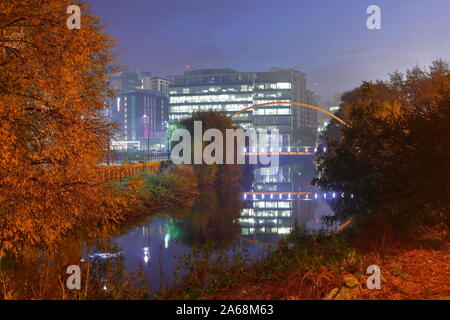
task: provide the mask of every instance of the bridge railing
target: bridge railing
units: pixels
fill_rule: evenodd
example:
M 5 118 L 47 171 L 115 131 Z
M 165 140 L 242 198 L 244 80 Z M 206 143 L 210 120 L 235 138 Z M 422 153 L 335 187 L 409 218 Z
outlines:
M 115 151 L 108 154 L 103 164 L 104 165 L 120 165 L 137 164 L 142 163 L 164 161 L 169 160 L 170 153 L 166 152 L 159 152 L 137 151 Z
M 152 174 L 157 174 L 162 168 L 168 164 L 167 160 L 163 161 L 154 161 L 142 163 L 123 165 L 103 165 L 99 166 L 99 169 L 104 182 L 110 182 L 119 181 L 126 177 L 131 176 L 139 172 L 146 172 Z
M 270 153 L 291 154 L 301 154 L 312 155 L 318 152 L 318 147 L 314 146 L 281 146 L 279 147 L 248 147 L 244 148 L 243 152 L 244 154 L 265 153 Z

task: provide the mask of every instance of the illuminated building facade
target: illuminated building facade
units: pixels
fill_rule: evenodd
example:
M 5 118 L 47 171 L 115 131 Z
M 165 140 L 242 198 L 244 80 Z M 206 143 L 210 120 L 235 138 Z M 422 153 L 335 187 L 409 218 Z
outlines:
M 120 150 L 126 149 L 129 150 L 157 150 L 166 148 L 166 132 L 168 120 L 168 99 L 166 95 L 161 92 L 146 90 L 119 92 L 114 99 L 110 101 L 108 111 L 111 121 L 116 122 L 120 128 L 112 142 L 114 148 Z
M 315 111 L 283 104 L 276 104 L 276 102 L 287 102 L 291 101 L 306 102 L 307 96 L 305 75 L 298 71 L 291 69 L 272 68 L 267 72 L 240 72 L 230 69 L 212 69 L 186 70 L 183 75 L 173 76 L 169 87 L 170 121 L 175 122 L 187 117 L 194 112 L 211 110 L 223 112 L 229 115 L 253 105 L 267 103 L 275 103 L 272 105 L 246 111 L 233 117 L 233 120 L 245 129 L 251 128 L 278 129 L 281 136 L 280 145 L 291 145 L 291 132 L 301 126 L 317 126 L 317 117 Z

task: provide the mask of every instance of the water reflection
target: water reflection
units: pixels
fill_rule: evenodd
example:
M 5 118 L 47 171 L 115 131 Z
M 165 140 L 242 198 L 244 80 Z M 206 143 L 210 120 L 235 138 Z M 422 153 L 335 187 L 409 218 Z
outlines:
M 315 174 L 313 161 L 298 161 L 278 168 L 276 174 L 270 174 L 270 168 L 259 168 L 254 171 L 255 176 L 252 189 L 244 193 L 243 197 L 246 201 L 246 206 L 241 213 L 240 223 L 242 227 L 242 236 L 262 242 L 275 243 L 292 230 L 294 223 L 312 230 L 317 230 L 323 227 L 322 216 L 329 216 L 334 214 L 326 202 L 315 195 L 319 192 L 309 185 Z
M 154 291 L 173 283 L 175 267 L 180 256 L 189 252 L 192 245 L 200 243 L 212 243 L 220 247 L 245 244 L 252 256 L 267 248 L 252 242 L 245 242 L 243 238 L 265 243 L 276 243 L 290 231 L 295 223 L 312 230 L 323 228 L 322 217 L 334 215 L 323 196 L 318 197 L 319 191 L 312 188 L 310 183 L 315 174 L 313 160 L 298 161 L 285 164 L 276 169 L 276 174 L 268 175 L 270 168 L 256 168 L 253 172 L 253 181 L 245 190 L 240 186 L 225 186 L 205 191 L 188 207 L 176 209 L 162 213 L 159 217 L 141 224 L 118 238 L 117 243 L 123 253 L 127 267 L 131 270 L 139 266 L 144 270 Z
M 203 193 L 194 204 L 188 216 L 182 220 L 180 224 L 182 232 L 182 240 L 187 244 L 212 242 L 219 246 L 226 246 L 232 242 L 240 231 L 240 227 L 238 221 L 243 204 L 241 197 L 241 188 L 236 188 L 229 186 L 224 186 L 224 188 L 214 191 L 213 190 Z

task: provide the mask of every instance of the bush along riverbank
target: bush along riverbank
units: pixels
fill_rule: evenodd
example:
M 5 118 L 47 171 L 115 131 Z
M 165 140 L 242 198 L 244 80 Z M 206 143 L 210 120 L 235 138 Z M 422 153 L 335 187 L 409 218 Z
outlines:
M 158 174 L 154 175 L 146 173 L 140 173 L 129 177 L 114 185 L 120 190 L 119 194 L 127 199 L 128 205 L 128 209 L 125 213 L 125 219 L 131 218 L 157 210 L 174 206 L 181 206 L 186 204 L 198 195 L 198 180 L 194 170 L 191 166 L 181 165 L 177 166 L 171 166 Z
M 246 250 L 239 250 L 229 255 L 221 254 L 215 255 L 205 246 L 198 248 L 180 260 L 180 266 L 187 274 L 178 285 L 160 293 L 159 299 L 276 299 L 301 300 L 306 299 L 321 300 L 388 299 L 450 299 L 450 269 L 448 265 L 450 250 L 448 243 L 448 235 L 438 234 L 432 244 L 426 239 L 418 239 L 414 242 L 405 243 L 397 241 L 381 242 L 377 240 L 371 241 L 361 236 L 353 229 L 340 233 L 321 232 L 313 234 L 296 227 L 286 240 L 281 242 L 275 250 L 269 251 L 257 260 L 248 260 Z M 367 288 L 367 280 L 370 275 L 366 273 L 369 265 L 378 265 L 381 270 L 381 288 L 377 290 Z

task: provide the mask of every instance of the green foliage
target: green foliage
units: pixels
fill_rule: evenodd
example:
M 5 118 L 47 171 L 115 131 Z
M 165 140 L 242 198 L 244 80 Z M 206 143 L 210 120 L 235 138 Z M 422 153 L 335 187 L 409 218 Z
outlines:
M 275 252 L 271 260 L 276 261 L 283 260 L 282 268 L 297 268 L 301 270 L 314 270 L 320 267 L 326 266 L 332 268 L 342 271 L 344 267 L 343 261 L 350 257 L 354 254 L 344 235 L 335 233 L 331 233 L 321 230 L 317 233 L 313 233 L 304 228 L 295 225 L 292 231 L 285 240 L 288 244 L 287 249 Z
M 345 272 L 355 272 L 361 269 L 364 262 L 360 254 L 349 246 L 345 235 L 321 231 L 315 234 L 309 232 L 296 225 L 285 240 L 281 241 L 278 248 L 274 250 L 265 250 L 259 255 L 249 260 L 248 248 L 233 247 L 228 252 L 212 243 L 194 246 L 190 253 L 181 257 L 175 273 L 178 277 L 179 284 L 161 293 L 159 298 L 192 299 L 204 298 L 221 290 L 229 288 L 233 284 L 241 283 L 245 279 L 258 279 L 262 281 L 275 281 L 286 273 L 294 270 L 304 273 L 311 270 L 326 270 L 338 273 Z
M 155 209 L 185 202 L 190 201 L 193 196 L 197 194 L 197 180 L 196 175 L 192 167 L 182 165 L 170 167 L 166 170 L 158 174 L 140 173 L 127 178 L 122 181 L 115 184 L 116 188 L 126 195 L 130 203 L 130 207 L 129 214 L 135 214 L 140 213 L 140 209 L 147 209 L 145 208 Z
M 366 82 L 359 87 L 343 95 L 343 104 L 339 115 L 349 123 L 350 127 L 341 127 L 332 121 L 325 136 L 328 142 L 328 152 L 321 154 L 318 160 L 320 177 L 314 181 L 323 189 L 341 192 L 347 195 L 353 194 L 355 198 L 346 197 L 337 199 L 333 204 L 339 216 L 356 216 L 361 225 L 369 225 L 375 223 L 387 224 L 399 231 L 397 235 L 413 235 L 420 227 L 449 224 L 448 211 L 450 204 L 450 141 L 448 131 L 450 124 L 450 69 L 447 63 L 436 60 L 427 71 L 417 67 L 407 71 L 405 75 L 398 72 L 392 74 L 389 81 L 372 83 Z
M 237 281 L 236 275 L 243 271 L 249 264 L 249 258 L 248 251 L 244 248 L 233 247 L 233 249 L 217 248 L 216 243 L 197 244 L 193 246 L 188 254 L 181 256 L 174 272 L 180 285 L 161 293 L 159 298 L 196 299 L 214 293 L 221 288 L 227 287 L 233 284 Z

